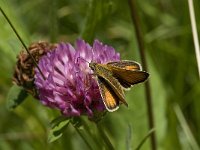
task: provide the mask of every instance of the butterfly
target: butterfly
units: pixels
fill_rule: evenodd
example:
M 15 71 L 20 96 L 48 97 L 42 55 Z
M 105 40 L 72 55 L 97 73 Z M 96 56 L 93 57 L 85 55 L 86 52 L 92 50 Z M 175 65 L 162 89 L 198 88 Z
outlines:
M 122 103 L 128 106 L 127 101 L 126 103 L 125 98 L 124 89 L 129 89 L 132 85 L 143 82 L 148 78 L 149 74 L 148 72 L 142 71 L 142 68 L 140 64 L 134 61 L 128 60 L 120 60 L 122 61 L 117 61 L 109 62 L 105 64 L 103 64 L 92 62 L 89 63 L 89 67 L 93 70 L 93 74 L 97 77 L 97 81 L 99 88 L 101 96 L 103 100 L 105 106 L 108 111 L 112 112 L 118 109 L 120 104 Z

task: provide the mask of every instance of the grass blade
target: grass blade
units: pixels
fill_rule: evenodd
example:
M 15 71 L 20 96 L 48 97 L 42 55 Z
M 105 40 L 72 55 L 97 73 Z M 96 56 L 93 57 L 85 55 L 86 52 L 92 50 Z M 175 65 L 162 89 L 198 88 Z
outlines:
M 186 121 L 186 119 L 185 119 L 183 114 L 178 104 L 175 104 L 174 106 L 174 110 L 178 119 L 183 130 L 187 138 L 189 143 L 191 146 L 193 150 L 200 150 L 199 146 L 196 141 Z
M 151 129 L 148 133 L 139 144 L 135 149 L 136 150 L 140 150 L 140 149 L 145 142 L 151 135 L 155 130 L 156 129 Z
M 195 18 L 195 14 L 194 9 L 193 0 L 188 0 L 189 11 L 190 15 L 191 24 L 192 30 L 193 38 L 195 49 L 196 56 L 198 68 L 199 76 L 200 79 L 200 51 L 199 42 L 197 30 Z

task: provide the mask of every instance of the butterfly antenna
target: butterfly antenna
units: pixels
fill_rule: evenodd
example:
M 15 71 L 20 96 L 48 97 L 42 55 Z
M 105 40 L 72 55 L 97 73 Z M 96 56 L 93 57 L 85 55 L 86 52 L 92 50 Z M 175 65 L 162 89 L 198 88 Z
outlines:
M 35 59 L 28 49 L 27 47 L 18 33 L 13 25 L 10 20 L 5 13 L 1 7 L 0 6 L 0 10 L 7 21 L 13 30 L 17 37 L 18 38 L 25 49 L 26 51 L 29 55 L 33 61 L 34 64 L 37 68 L 42 76 L 42 77 L 45 81 L 45 77 L 38 65 Z
M 77 63 L 79 59 L 80 59 L 88 63 L 88 64 L 91 63 L 87 61 L 83 58 L 79 56 L 78 58 L 77 56 L 77 59 L 76 63 Z

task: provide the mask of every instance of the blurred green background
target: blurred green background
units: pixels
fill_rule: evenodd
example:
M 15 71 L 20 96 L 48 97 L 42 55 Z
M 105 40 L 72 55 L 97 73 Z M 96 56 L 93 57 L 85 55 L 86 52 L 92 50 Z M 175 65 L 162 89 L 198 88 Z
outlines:
M 152 88 L 153 108 L 155 119 L 155 125 L 158 150 L 196 150 L 200 141 L 200 84 L 199 80 L 194 47 L 191 30 L 187 0 L 137 0 L 137 11 L 140 17 L 140 26 L 143 31 L 146 49 L 146 53 L 150 76 L 149 80 Z M 128 1 L 116 0 L 36 0 L 32 1 L 22 0 L 1 0 L 0 5 L 4 10 L 20 34 L 27 45 L 40 40 L 44 40 L 54 42 L 61 42 L 61 41 L 74 43 L 77 38 L 82 37 L 91 44 L 94 38 L 96 38 L 105 43 L 113 46 L 116 50 L 120 52 L 123 59 L 129 59 L 141 62 L 138 45 L 135 35 L 134 27 L 132 23 Z M 50 121 L 60 114 L 57 110 L 51 110 L 41 104 L 30 96 L 28 99 L 15 109 L 11 111 L 6 108 L 6 97 L 12 84 L 12 76 L 17 54 L 23 47 L 8 24 L 2 14 L 0 14 L 0 106 L 0 150 L 10 150 L 14 149 L 19 150 L 53 150 L 66 149 L 72 150 L 89 149 L 83 140 L 73 127 L 69 125 L 61 138 L 51 144 L 47 142 Z M 130 150 L 135 148 L 149 131 L 148 126 L 147 109 L 145 100 L 144 85 L 140 83 L 126 93 L 126 97 L 129 107 L 121 106 L 119 110 L 112 113 L 108 113 L 102 121 L 101 124 L 116 150 Z M 197 25 L 198 31 L 200 30 L 200 0 L 194 0 Z M 96 133 L 96 128 L 94 124 L 83 117 L 90 128 L 92 133 Z M 150 149 L 150 140 L 148 139 L 141 149 L 146 150 Z M 102 149 L 101 145 L 102 139 L 96 134 L 95 140 L 99 140 L 100 145 L 97 149 Z M 89 137 L 88 142 L 92 139 L 94 137 Z

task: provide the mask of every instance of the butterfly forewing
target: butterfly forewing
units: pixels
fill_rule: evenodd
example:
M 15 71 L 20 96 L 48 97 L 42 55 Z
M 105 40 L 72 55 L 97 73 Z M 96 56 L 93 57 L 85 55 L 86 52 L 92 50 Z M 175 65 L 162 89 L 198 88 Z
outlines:
M 135 84 L 143 82 L 148 78 L 149 74 L 147 72 L 143 71 L 141 71 L 141 67 L 140 64 L 133 61 L 120 61 L 118 62 L 111 62 L 107 64 L 108 68 L 110 69 L 113 74 L 114 77 L 117 78 L 120 83 L 124 88 L 128 88 Z
M 132 71 L 137 70 L 142 70 L 142 68 L 140 64 L 134 61 L 124 60 L 120 60 L 122 61 L 116 61 L 107 63 L 107 66 L 110 68 L 115 67 L 127 70 L 134 70 Z
M 99 77 L 97 78 L 100 91 L 104 104 L 108 111 L 112 112 L 118 109 L 119 107 L 119 99 L 115 92 L 113 90 L 110 86 L 103 78 Z
M 127 71 L 125 75 L 120 75 L 122 74 L 116 75 L 119 77 L 117 77 L 119 81 L 122 86 L 125 85 L 127 85 L 123 87 L 128 88 L 135 84 L 137 84 L 143 82 L 148 78 L 149 74 L 147 72 L 141 71 L 137 71 L 131 72 L 131 70 L 129 74 L 129 71 Z

